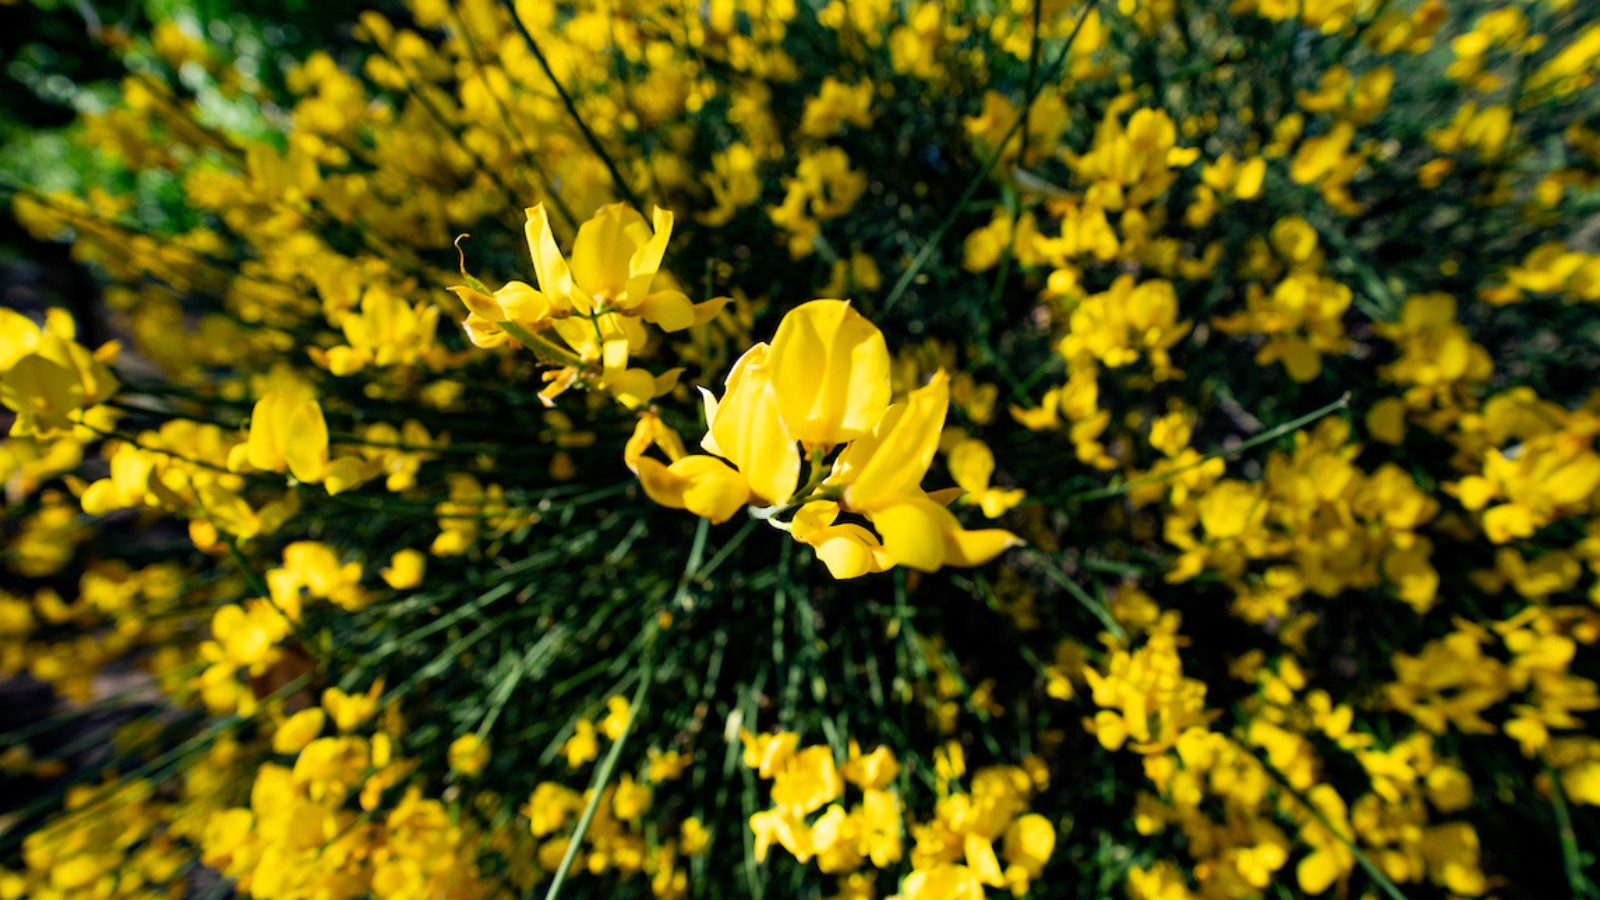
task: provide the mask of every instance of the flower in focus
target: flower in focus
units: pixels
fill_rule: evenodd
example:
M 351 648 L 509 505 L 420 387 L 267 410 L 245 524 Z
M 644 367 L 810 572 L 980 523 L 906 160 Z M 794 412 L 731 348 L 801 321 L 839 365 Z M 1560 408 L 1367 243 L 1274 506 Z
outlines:
M 950 403 L 949 377 L 942 369 L 900 403 L 891 405 L 890 358 L 881 332 L 843 300 L 813 300 L 787 313 L 771 345 L 757 343 L 733 365 L 720 400 L 702 389 L 709 429 L 700 444 L 710 455 L 686 454 L 680 438 L 651 413 L 641 417 L 624 457 L 653 500 L 721 523 L 749 501 L 764 504 L 762 515 L 813 548 L 835 578 L 850 578 L 900 565 L 931 572 L 945 565 L 979 566 L 1021 541 L 1004 529 L 965 530 L 946 506 L 961 490 L 930 496 L 919 487 L 935 456 Z M 643 455 L 653 445 L 668 456 L 667 464 Z M 858 522 L 838 520 L 842 512 L 865 519 L 877 533 Z M 801 485 L 802 450 L 811 475 Z M 773 516 L 793 511 L 792 522 L 778 522 Z M 825 459 L 842 444 L 830 467 Z

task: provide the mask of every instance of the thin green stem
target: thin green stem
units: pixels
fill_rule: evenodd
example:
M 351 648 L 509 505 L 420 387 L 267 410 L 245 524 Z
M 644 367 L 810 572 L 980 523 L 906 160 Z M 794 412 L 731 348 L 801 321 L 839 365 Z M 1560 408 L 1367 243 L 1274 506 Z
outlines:
M 1407 900 L 1406 896 L 1400 889 L 1354 841 L 1336 826 L 1300 791 L 1291 785 L 1285 776 L 1248 746 L 1235 740 L 1234 745 L 1255 760 L 1279 787 L 1310 813 L 1313 818 L 1346 847 L 1379 888 L 1392 900 Z
M 559 894 L 604 792 L 616 768 L 622 749 L 630 734 L 654 680 L 656 644 L 660 629 L 659 620 L 652 616 L 647 623 L 644 638 L 644 657 L 638 684 L 631 698 L 628 716 L 621 733 L 617 736 L 591 781 L 588 800 L 568 844 L 544 900 L 555 900 Z M 710 525 L 709 519 L 701 519 L 682 574 L 677 585 L 672 605 L 681 606 L 687 598 L 691 584 L 700 570 Z
M 1237 456 L 1255 447 L 1282 437 L 1337 411 L 1349 407 L 1351 394 L 1347 392 L 1338 399 L 1305 415 L 1281 424 L 1245 441 L 1230 449 L 1215 451 L 1191 463 L 1131 481 L 1066 496 L 1057 502 L 1074 503 L 1116 497 L 1146 485 L 1162 482 L 1202 466 L 1216 459 L 1225 459 Z
M 588 368 L 589 364 L 576 354 L 529 330 L 517 323 L 508 321 L 495 323 L 511 337 L 538 354 L 543 354 L 558 361 L 563 364 L 573 366 L 581 369 Z
M 1546 762 L 1545 771 L 1551 783 L 1551 796 L 1559 833 L 1565 872 L 1573 898 L 1594 896 L 1593 887 L 1583 875 L 1580 849 L 1559 773 Z
M 1041 567 L 1047 576 L 1070 594 L 1086 609 L 1098 619 L 1119 642 L 1126 644 L 1128 640 L 1128 633 L 1115 619 L 1105 605 L 1091 595 L 1058 568 L 1054 559 L 1040 552 L 1038 556 L 1041 563 Z
M 502 0 L 502 4 L 510 15 L 513 25 L 551 82 L 563 104 L 573 119 L 586 141 L 605 166 L 619 192 L 628 203 L 636 209 L 640 207 L 640 200 L 621 173 L 613 159 L 584 120 L 571 96 L 556 76 L 540 46 L 523 21 L 512 0 Z
M 555 900 L 559 895 L 583 839 L 592 821 L 606 786 L 609 782 L 644 701 L 653 682 L 655 663 L 654 647 L 657 631 L 653 621 L 646 642 L 642 675 L 631 699 L 628 717 L 621 732 L 611 746 L 591 782 L 587 802 L 545 896 L 545 900 Z

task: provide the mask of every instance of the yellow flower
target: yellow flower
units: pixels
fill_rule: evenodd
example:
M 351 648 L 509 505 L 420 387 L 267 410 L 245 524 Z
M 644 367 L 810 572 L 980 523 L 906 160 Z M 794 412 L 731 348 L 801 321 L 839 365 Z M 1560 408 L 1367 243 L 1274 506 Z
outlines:
M 624 773 L 612 793 L 611 801 L 613 814 L 618 820 L 636 822 L 649 810 L 653 802 L 653 791 L 649 786 L 635 782 L 631 774 Z
M 528 209 L 525 231 L 539 287 L 514 281 L 493 292 L 462 270 L 467 285 L 452 288 L 470 312 L 465 325 L 470 339 L 480 347 L 494 347 L 512 338 L 530 347 L 545 362 L 559 368 L 544 375 L 549 384 L 539 395 L 546 404 L 579 381 L 610 393 L 629 408 L 637 408 L 676 386 L 679 369 L 657 376 L 642 368 L 628 366 L 630 355 L 644 348 L 648 336 L 641 319 L 671 333 L 710 321 L 728 300 L 719 297 L 695 305 L 678 289 L 653 290 L 672 231 L 673 214 L 657 207 L 651 224 L 630 207 L 620 203 L 605 206 L 580 226 L 569 263 L 557 245 L 543 204 Z
M 610 697 L 607 701 L 607 714 L 599 726 L 600 731 L 610 740 L 615 741 L 619 739 L 629 720 L 631 713 L 630 704 L 626 698 L 619 695 Z
M 979 506 L 987 518 L 997 518 L 1022 501 L 1026 493 L 1020 489 L 1003 489 L 990 487 L 990 482 L 995 466 L 994 454 L 987 445 L 980 440 L 969 438 L 956 445 L 948 454 L 948 464 L 952 477 L 966 493 L 961 499 L 962 503 Z
M 576 724 L 574 732 L 561 748 L 561 753 L 566 757 L 569 768 L 577 768 L 583 764 L 597 759 L 599 754 L 599 745 L 594 724 L 589 719 L 580 719 Z
M 0 308 L 0 404 L 17 414 L 9 433 L 14 437 L 50 437 L 59 430 L 70 428 L 81 410 L 109 398 L 120 386 L 107 365 L 120 349 L 110 342 L 93 353 L 75 341 L 76 327 L 70 316 L 61 310 L 51 310 L 42 329 L 22 314 Z
M 652 293 L 650 287 L 659 270 L 673 226 L 673 214 L 656 207 L 651 225 L 646 223 L 642 215 L 623 203 L 606 205 L 580 227 L 572 249 L 569 287 L 564 279 L 558 279 L 558 286 L 571 291 L 571 303 L 581 311 L 592 312 L 607 306 L 639 316 L 669 332 L 681 330 L 695 323 L 695 310 L 686 295 L 674 289 Z M 540 216 L 539 246 L 547 252 L 552 245 L 547 216 Z M 534 228 L 534 210 L 529 210 L 529 232 Z M 540 276 L 541 287 L 548 292 L 553 290 Z
M 1007 829 L 1004 840 L 1003 855 L 1010 866 L 1019 868 L 1027 876 L 1022 882 L 1025 888 L 1026 879 L 1037 879 L 1054 851 L 1056 839 L 1056 829 L 1044 816 L 1030 813 L 1017 818 Z M 1008 880 L 1012 874 L 1008 868 Z
M 342 732 L 352 731 L 371 719 L 376 712 L 384 684 L 383 679 L 379 679 L 370 686 L 368 691 L 362 694 L 348 694 L 337 688 L 330 688 L 324 691 L 322 705 L 332 717 L 337 728 Z
M 479 775 L 490 760 L 490 748 L 475 732 L 458 736 L 450 745 L 447 752 L 448 763 L 451 770 L 462 774 L 470 778 Z
M 700 855 L 708 849 L 711 837 L 709 831 L 697 817 L 692 816 L 683 820 L 680 826 L 680 849 L 685 855 L 692 856 Z
M 742 762 L 748 768 L 756 769 L 761 778 L 770 778 L 785 765 L 798 746 L 800 736 L 795 732 L 755 735 L 741 728 L 740 737 L 743 748 Z
M 746 504 L 750 496 L 750 488 L 745 476 L 715 457 L 685 453 L 680 438 L 652 412 L 641 416 L 624 450 L 624 459 L 629 468 L 638 476 L 646 494 L 655 502 L 669 508 L 684 509 L 717 523 L 725 521 Z M 668 457 L 668 464 L 644 455 L 652 447 L 659 447 Z
M 582 806 L 582 799 L 574 790 L 553 782 L 543 782 L 536 786 L 523 813 L 529 817 L 531 832 L 535 837 L 544 837 L 561 829 L 572 814 Z
M 888 408 L 871 433 L 851 443 L 836 460 L 826 485 L 842 489 L 843 508 L 866 516 L 882 537 L 884 550 L 894 563 L 929 572 L 946 565 L 979 566 L 1020 541 L 1004 529 L 966 531 L 944 506 L 923 492 L 918 485 L 932 463 L 949 405 L 948 377 L 940 370 L 929 384 L 912 392 L 905 402 Z
M 754 837 L 754 856 L 758 863 L 764 861 L 771 846 L 775 843 L 783 847 L 803 863 L 809 861 L 814 854 L 810 830 L 804 821 L 790 809 L 780 807 L 752 814 L 748 822 Z
M 300 482 L 313 483 L 321 482 L 328 472 L 328 429 L 320 406 L 314 398 L 297 396 L 274 390 L 263 396 L 253 408 L 245 457 L 251 467 L 268 472 L 289 472 Z
M 272 739 L 273 752 L 281 754 L 297 754 L 308 744 L 320 735 L 326 720 L 326 714 L 321 708 L 313 707 L 298 712 L 279 726 Z
M 862 756 L 858 743 L 852 739 L 849 744 L 849 759 L 842 768 L 842 775 L 849 782 L 866 791 L 883 789 L 893 783 L 900 771 L 900 766 L 894 755 L 887 747 L 879 746 L 870 753 Z
M 555 320 L 571 314 L 570 302 L 563 298 L 554 301 L 551 295 L 540 292 L 524 282 L 513 280 L 491 294 L 485 294 L 471 285 L 450 287 L 470 312 L 466 328 L 468 336 L 475 345 L 485 348 L 497 346 L 509 337 L 503 327 L 507 324 L 515 325 L 532 334 L 551 326 Z
M 406 590 L 417 587 L 422 580 L 426 564 L 426 555 L 414 549 L 406 548 L 395 553 L 391 558 L 390 566 L 380 570 L 380 575 L 389 586 L 396 590 Z
M 983 885 L 976 873 L 966 866 L 949 863 L 939 863 L 928 868 L 916 870 L 906 877 L 901 886 L 900 896 L 905 900 L 981 900 L 985 895 Z
M 802 749 L 789 756 L 785 764 L 774 775 L 772 798 L 774 804 L 802 816 L 811 813 L 839 797 L 843 791 L 843 781 L 839 773 L 830 747 L 822 745 Z

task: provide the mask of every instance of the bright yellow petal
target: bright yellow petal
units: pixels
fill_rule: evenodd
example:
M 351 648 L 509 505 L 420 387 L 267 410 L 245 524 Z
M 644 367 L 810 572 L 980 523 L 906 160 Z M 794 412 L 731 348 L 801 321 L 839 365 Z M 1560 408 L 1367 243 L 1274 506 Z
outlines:
M 869 517 L 882 539 L 886 552 L 896 564 L 927 572 L 935 571 L 944 563 L 945 555 L 944 533 L 948 522 L 954 522 L 953 514 L 924 498 L 907 498 L 903 501 L 874 510 Z
M 323 485 L 330 495 L 334 495 L 357 486 L 376 475 L 375 467 L 366 460 L 357 456 L 342 456 L 327 465 Z
M 566 298 L 570 296 L 572 279 L 570 270 L 555 241 L 544 206 L 541 204 L 526 210 L 528 218 L 525 227 L 525 232 L 540 289 L 545 294 L 555 298 Z M 584 311 L 589 311 L 586 305 Z
M 247 460 L 250 466 L 259 470 L 272 472 L 281 471 L 286 465 L 280 449 L 281 444 L 278 434 L 278 424 L 280 420 L 280 408 L 287 404 L 287 398 L 279 392 L 269 392 L 261 398 L 253 408 L 247 440 Z
M 656 206 L 653 212 L 653 233 L 648 240 L 639 246 L 629 261 L 629 277 L 626 290 L 631 303 L 640 303 L 650 294 L 650 284 L 659 270 L 667 248 L 674 222 L 673 214 Z
M 636 312 L 645 320 L 660 327 L 664 332 L 671 333 L 685 329 L 695 324 L 695 314 L 693 306 L 688 297 L 681 292 L 668 290 L 649 295 L 636 307 Z
M 615 301 L 622 296 L 628 285 L 630 262 L 637 249 L 638 228 L 648 233 L 648 229 L 639 213 L 620 203 L 604 206 L 580 227 L 574 242 L 571 263 L 571 274 L 576 285 L 592 297 Z
M 720 297 L 698 303 L 693 305 L 694 325 L 701 325 L 706 324 L 715 318 L 731 299 L 727 297 Z
M 969 492 L 981 492 L 988 488 L 995 466 L 994 454 L 983 441 L 968 438 L 957 445 L 948 453 L 947 464 L 952 476 L 960 487 Z
M 668 467 L 669 474 L 683 481 L 682 495 L 684 508 L 717 524 L 725 521 L 738 511 L 748 500 L 750 492 L 744 477 L 740 473 L 714 457 L 699 455 L 687 456 Z
M 454 286 L 447 289 L 452 293 L 456 294 L 470 313 L 492 322 L 499 321 L 505 318 L 502 309 L 494 297 L 477 291 L 467 286 Z
M 859 512 L 867 512 L 895 502 L 902 496 L 916 491 L 932 462 L 947 413 L 949 399 L 948 378 L 941 369 L 929 384 L 911 393 L 898 416 L 894 417 L 886 430 L 874 430 L 872 437 L 875 442 L 867 459 L 860 464 L 845 492 L 846 507 Z
M 546 326 L 557 311 L 549 296 L 520 281 L 511 281 L 494 293 L 494 300 L 502 312 L 501 320 L 512 321 L 531 330 Z
M 670 472 L 668 466 L 652 458 L 644 457 L 637 460 L 632 467 L 638 477 L 646 495 L 657 504 L 674 509 L 685 509 L 684 494 L 686 486 L 683 480 Z
M 944 552 L 946 565 L 969 567 L 984 565 L 1006 550 L 1025 543 L 1014 534 L 1003 529 L 966 530 L 959 527 L 944 534 Z
M 615 373 L 608 373 L 602 385 L 610 392 L 628 409 L 637 409 L 649 403 L 656 395 L 656 379 L 647 369 L 634 367 Z
M 770 380 L 769 349 L 765 344 L 756 344 L 735 363 L 728 377 L 724 396 L 717 406 L 709 431 L 712 442 L 722 456 L 732 462 L 748 479 L 752 491 L 769 504 L 782 503 L 792 495 L 798 484 L 801 462 L 795 440 L 785 429 Z
M 889 355 L 881 331 L 842 300 L 814 300 L 791 310 L 780 324 L 772 344 L 771 365 L 781 413 L 792 434 L 809 445 L 829 446 L 849 441 L 867 432 L 882 416 L 890 400 Z
M 814 548 L 818 559 L 822 561 L 834 578 L 843 580 L 881 571 L 893 564 L 878 539 L 862 526 L 851 524 L 841 524 L 826 527 L 812 532 L 806 542 Z
M 317 483 L 325 478 L 328 462 L 328 430 L 319 404 L 314 400 L 305 400 L 279 411 L 278 439 L 282 442 L 283 458 L 294 477 L 302 482 Z
M 40 340 L 41 330 L 32 320 L 20 313 L 7 308 L 0 308 L 0 372 L 6 371 L 22 358 L 34 352 Z

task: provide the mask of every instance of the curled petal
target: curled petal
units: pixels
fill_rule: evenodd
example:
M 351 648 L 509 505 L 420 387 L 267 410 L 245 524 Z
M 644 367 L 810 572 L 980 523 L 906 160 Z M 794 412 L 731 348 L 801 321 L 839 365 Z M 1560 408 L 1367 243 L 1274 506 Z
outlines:
M 1005 550 L 1023 543 L 1016 535 L 1002 529 L 965 530 L 952 513 L 926 496 L 912 496 L 869 514 L 872 524 L 882 536 L 885 550 L 894 563 L 923 571 L 933 571 L 944 565 L 970 567 L 986 564 Z
M 668 467 L 668 473 L 682 483 L 682 507 L 717 524 L 723 523 L 747 503 L 750 492 L 744 477 L 736 470 L 716 458 L 698 454 L 685 457 Z
M 480 316 L 476 313 L 470 313 L 463 323 L 463 327 L 470 341 L 473 345 L 483 349 L 490 349 L 505 344 L 510 340 L 509 336 L 493 321 Z
M 664 258 L 674 222 L 674 214 L 657 206 L 653 211 L 653 232 L 648 241 L 638 245 L 628 265 L 629 276 L 625 293 L 636 304 L 649 295 L 650 285 L 658 271 Z
M 649 403 L 656 395 L 656 378 L 646 369 L 636 367 L 607 372 L 601 383 L 602 387 L 611 393 L 628 409 L 637 409 Z
M 834 578 L 843 580 L 859 577 L 866 574 L 884 571 L 894 564 L 892 556 L 874 535 L 862 526 L 847 523 L 828 526 L 812 532 L 806 542 L 814 548 L 818 559 L 822 561 Z
M 662 506 L 687 510 L 717 523 L 725 521 L 749 500 L 750 491 L 743 475 L 720 460 L 706 455 L 686 455 L 680 437 L 653 414 L 641 416 L 624 450 L 624 461 L 639 478 L 646 495 Z M 667 465 L 644 454 L 654 446 L 659 446 L 672 462 Z
M 1003 529 L 985 529 L 969 530 L 958 527 L 944 533 L 945 565 L 972 567 L 985 565 L 1007 549 L 1022 546 L 1025 542 L 1013 533 Z
M 494 298 L 502 313 L 501 319 L 514 322 L 531 330 L 545 327 L 555 315 L 565 313 L 571 309 L 562 309 L 547 295 L 520 281 L 511 281 L 496 292 Z
M 503 311 L 494 297 L 464 285 L 451 287 L 447 289 L 457 296 L 468 310 L 470 314 L 478 316 L 491 322 L 499 321 L 505 318 Z

